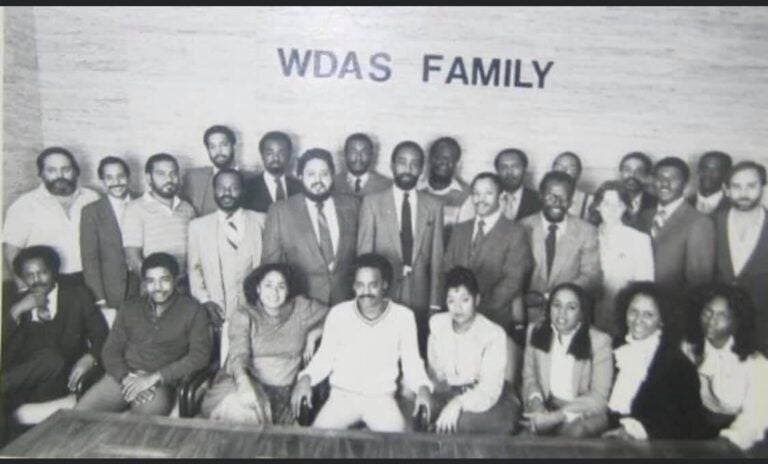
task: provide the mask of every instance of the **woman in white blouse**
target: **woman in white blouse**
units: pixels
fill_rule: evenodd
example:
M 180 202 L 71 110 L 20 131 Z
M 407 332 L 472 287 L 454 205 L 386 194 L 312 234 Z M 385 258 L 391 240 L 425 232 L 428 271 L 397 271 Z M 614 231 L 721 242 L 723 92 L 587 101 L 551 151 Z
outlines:
M 573 283 L 562 283 L 552 290 L 544 320 L 529 327 L 523 371 L 524 424 L 531 433 L 539 435 L 555 435 L 575 437 L 598 436 L 606 427 L 606 406 L 613 378 L 613 362 L 610 336 L 591 327 L 591 301 L 582 288 Z
M 609 181 L 602 184 L 595 193 L 593 202 L 590 208 L 590 221 L 598 226 L 600 259 L 603 276 L 603 289 L 596 305 L 594 324 L 598 328 L 614 337 L 618 336 L 618 325 L 616 320 L 615 299 L 619 291 L 629 283 L 635 281 L 646 281 L 654 279 L 654 261 L 651 237 L 647 234 L 624 224 L 621 219 L 631 204 L 631 198 L 621 183 L 616 181 Z
M 707 422 L 713 429 L 712 435 L 724 437 L 743 449 L 747 449 L 764 438 L 768 425 L 768 360 L 757 350 L 754 323 L 755 310 L 749 294 L 740 287 L 723 284 L 716 284 L 705 291 L 692 313 L 687 342 L 683 344 L 683 350 L 697 367 L 701 384 L 700 391 Z
M 507 365 L 511 360 L 506 333 L 501 327 L 478 312 L 478 306 L 481 302 L 479 288 L 476 278 L 470 269 L 458 265 L 446 274 L 446 296 L 448 312 L 435 314 L 430 320 L 430 333 L 428 341 L 428 370 L 435 387 L 432 399 L 434 412 L 438 413 L 434 426 L 438 433 L 458 432 L 467 433 L 512 432 L 520 414 L 519 403 L 513 395 L 511 386 L 505 383 L 505 374 L 511 367 Z

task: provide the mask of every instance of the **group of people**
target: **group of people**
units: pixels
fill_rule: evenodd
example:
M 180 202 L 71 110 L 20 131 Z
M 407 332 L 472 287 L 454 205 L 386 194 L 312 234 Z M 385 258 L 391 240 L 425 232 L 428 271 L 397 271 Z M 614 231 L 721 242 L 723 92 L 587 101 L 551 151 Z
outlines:
M 135 199 L 128 188 L 131 172 L 123 158 L 108 156 L 97 165 L 105 195 L 78 185 L 79 164 L 65 147 L 49 147 L 36 158 L 41 187 L 20 196 L 7 210 L 3 238 L 4 258 L 15 279 L 4 284 L 1 394 L 5 422 L 19 405 L 65 396 L 89 370 L 102 367 L 105 373 L 77 402 L 76 408 L 169 415 L 178 381 L 218 360 L 220 367 L 202 402 L 200 415 L 214 420 L 294 424 L 304 404 L 315 409 L 313 428 L 344 428 L 361 425 L 376 431 L 409 431 L 421 411 L 435 432 L 498 432 L 591 437 L 707 439 L 722 436 L 744 449 L 763 439 L 768 423 L 768 286 L 768 223 L 761 201 L 766 182 L 766 168 L 750 160 L 733 164 L 728 154 L 712 150 L 699 158 L 696 194 L 684 197 L 692 173 L 683 159 L 668 156 L 654 163 L 645 153 L 631 152 L 621 159 L 617 179 L 607 181 L 591 194 L 579 188 L 582 160 L 573 151 L 560 154 L 535 190 L 524 185 L 529 157 L 519 148 L 504 149 L 493 158 L 494 171 L 480 172 L 468 185 L 456 177 L 462 149 L 453 137 L 438 138 L 426 152 L 414 141 L 402 141 L 391 151 L 391 178 L 374 171 L 375 147 L 370 137 L 358 132 L 347 137 L 342 154 L 347 172 L 337 172 L 332 153 L 316 147 L 299 156 L 295 177 L 288 174 L 293 142 L 284 132 L 267 132 L 258 143 L 264 171 L 256 175 L 235 166 L 236 135 L 228 126 L 210 126 L 202 138 L 213 166 L 188 169 L 182 183 L 178 161 L 168 153 L 153 154 L 145 163 L 146 193 Z

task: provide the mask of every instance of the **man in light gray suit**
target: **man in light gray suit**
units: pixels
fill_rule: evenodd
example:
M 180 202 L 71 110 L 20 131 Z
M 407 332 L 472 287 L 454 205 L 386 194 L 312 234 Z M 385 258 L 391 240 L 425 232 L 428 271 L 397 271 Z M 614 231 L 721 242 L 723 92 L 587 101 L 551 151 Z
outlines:
M 181 196 L 192 204 L 198 216 L 203 216 L 217 211 L 217 204 L 214 198 L 212 179 L 215 173 L 221 169 L 234 166 L 236 136 L 230 128 L 222 125 L 215 125 L 210 127 L 205 131 L 203 141 L 213 166 L 198 167 L 187 169 L 181 187 Z
M 344 154 L 347 171 L 346 173 L 338 173 L 335 177 L 334 184 L 337 192 L 355 195 L 359 197 L 384 190 L 392 185 L 392 180 L 372 169 L 374 162 L 373 143 L 369 136 L 363 133 L 356 133 L 349 136 L 345 141 Z

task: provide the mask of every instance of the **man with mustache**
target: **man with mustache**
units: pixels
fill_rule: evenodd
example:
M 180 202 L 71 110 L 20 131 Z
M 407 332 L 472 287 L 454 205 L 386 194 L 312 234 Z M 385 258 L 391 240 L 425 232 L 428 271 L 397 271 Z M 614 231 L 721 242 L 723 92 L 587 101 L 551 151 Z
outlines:
M 729 154 L 719 151 L 708 151 L 703 154 L 699 160 L 697 174 L 699 186 L 697 192 L 687 198 L 687 201 L 701 213 L 710 215 L 728 208 L 729 202 L 724 193 L 724 185 L 728 178 L 729 172 L 732 166 L 732 160 Z
M 715 276 L 718 281 L 741 286 L 748 292 L 756 307 L 755 322 L 755 334 L 758 347 L 763 354 L 768 356 L 768 284 L 768 224 L 766 208 L 760 205 L 766 183 L 766 169 L 763 165 L 750 161 L 743 161 L 732 167 L 724 189 L 731 208 L 714 213 L 717 250 Z
M 534 263 L 528 291 L 532 293 L 526 297 L 530 313 L 528 323 L 538 322 L 543 316 L 543 301 L 546 301 L 552 288 L 560 283 L 571 282 L 594 294 L 602 284 L 602 271 L 600 265 L 597 229 L 590 223 L 568 213 L 576 183 L 569 174 L 557 171 L 549 171 L 541 181 L 539 189 L 543 204 L 542 212 L 524 219 L 520 222 L 527 229 L 529 244 L 533 254 Z
M 212 179 L 215 173 L 224 168 L 234 168 L 236 138 L 235 133 L 228 127 L 221 125 L 215 125 L 210 127 L 204 132 L 203 141 L 209 156 L 212 166 L 199 167 L 187 169 L 183 178 L 181 196 L 192 204 L 198 216 L 203 216 L 217 211 L 212 184 Z
M 49 147 L 42 151 L 37 158 L 38 175 L 43 182 L 39 187 L 22 195 L 10 205 L 6 215 L 3 234 L 3 252 L 8 269 L 12 268 L 13 260 L 22 248 L 35 245 L 48 245 L 55 249 L 61 260 L 60 279 L 80 283 L 84 283 L 80 244 L 80 218 L 82 210 L 86 205 L 99 199 L 99 195 L 93 190 L 78 186 L 80 168 L 74 157 L 67 149 L 60 147 Z M 20 278 L 16 282 L 21 290 L 25 284 Z
M 355 195 L 360 197 L 383 190 L 392 185 L 392 181 L 372 168 L 374 162 L 373 143 L 370 137 L 363 133 L 356 133 L 349 136 L 346 140 L 344 148 L 344 156 L 347 172 L 337 174 L 334 183 L 338 192 Z
M 140 275 L 143 257 L 156 252 L 165 252 L 171 254 L 178 262 L 183 275 L 186 271 L 186 260 L 188 240 L 188 224 L 196 215 L 193 206 L 177 196 L 179 189 L 179 164 L 172 155 L 165 153 L 157 153 L 148 159 L 145 166 L 145 180 L 149 188 L 142 197 L 130 203 L 126 208 L 122 234 L 127 263 L 130 271 Z M 180 277 L 180 287 L 185 287 L 186 275 Z
M 262 234 L 265 218 L 265 214 L 243 209 L 243 177 L 240 171 L 229 168 L 222 168 L 212 178 L 212 188 L 218 211 L 193 220 L 189 223 L 188 270 L 191 294 L 200 301 L 209 314 L 213 326 L 222 330 L 220 361 L 223 366 L 228 350 L 228 321 L 230 316 L 244 300 L 243 281 L 250 272 L 259 266 L 262 252 Z
M 138 294 L 139 280 L 135 274 L 128 272 L 121 232 L 126 208 L 133 201 L 129 190 L 130 168 L 123 159 L 111 155 L 102 159 L 98 166 L 97 173 L 105 188 L 107 194 L 99 200 L 85 207 L 82 211 L 80 229 L 80 245 L 85 281 L 97 299 L 96 304 L 109 315 L 121 307 L 124 301 Z
M 650 158 L 644 152 L 635 151 L 627 154 L 623 157 L 619 165 L 619 177 L 631 199 L 630 208 L 624 213 L 623 222 L 627 225 L 637 228 L 640 214 L 644 211 L 655 207 L 657 203 L 655 196 L 646 191 L 646 185 L 650 176 L 653 164 Z
M 304 153 L 298 160 L 298 173 L 303 192 L 273 204 L 269 209 L 265 226 L 262 263 L 285 262 L 295 267 L 302 275 L 298 287 L 302 293 L 327 305 L 332 305 L 349 298 L 351 294 L 349 283 L 350 269 L 357 247 L 359 200 L 354 196 L 334 193 L 333 177 L 335 172 L 332 156 L 326 149 L 313 148 Z
M 302 185 L 300 181 L 288 175 L 288 167 L 292 151 L 292 143 L 290 137 L 283 132 L 275 131 L 270 131 L 263 136 L 259 143 L 259 150 L 261 154 L 264 171 L 248 182 L 244 207 L 262 213 L 267 213 L 271 204 L 302 192 Z
M 411 309 L 415 314 L 421 353 L 425 354 L 429 328 L 428 323 L 431 312 L 441 309 L 443 297 L 440 282 L 444 248 L 443 241 L 443 205 L 436 197 L 416 189 L 418 179 L 424 167 L 424 152 L 419 145 L 411 141 L 400 142 L 393 150 L 391 160 L 394 184 L 386 190 L 364 197 L 361 209 L 357 249 L 358 254 L 373 252 L 384 255 L 394 267 L 394 277 L 389 293 L 392 300 Z

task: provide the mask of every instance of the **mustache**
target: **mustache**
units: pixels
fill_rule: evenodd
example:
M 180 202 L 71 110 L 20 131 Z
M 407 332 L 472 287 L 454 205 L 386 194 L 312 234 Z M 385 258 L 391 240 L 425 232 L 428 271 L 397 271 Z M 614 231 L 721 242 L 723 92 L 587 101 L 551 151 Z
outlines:
M 125 188 L 127 187 L 127 184 L 116 184 L 118 185 L 115 185 L 108 187 L 110 190 L 116 189 Z
M 359 299 L 368 298 L 374 299 L 375 297 L 374 295 L 370 294 L 365 294 L 358 296 Z

